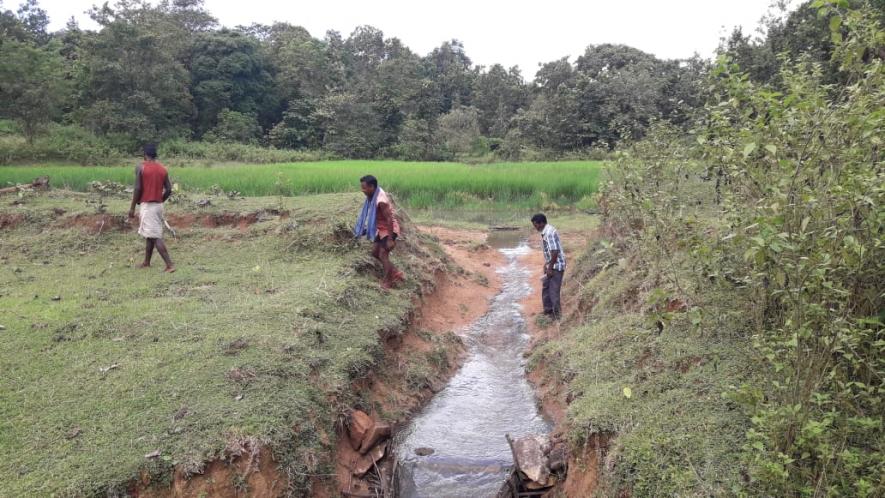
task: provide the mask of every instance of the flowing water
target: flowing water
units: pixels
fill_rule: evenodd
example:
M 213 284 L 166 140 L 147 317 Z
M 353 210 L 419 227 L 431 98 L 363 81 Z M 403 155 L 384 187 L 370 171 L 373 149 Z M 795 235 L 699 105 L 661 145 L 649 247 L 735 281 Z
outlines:
M 532 291 L 529 283 L 530 271 L 517 261 L 531 249 L 523 242 L 515 247 L 498 249 L 505 255 L 507 263 L 497 271 L 502 275 L 503 289 L 494 299 L 488 312 L 462 333 L 469 350 L 468 359 L 448 384 L 398 436 L 396 452 L 400 461 L 399 488 L 401 497 L 477 497 L 494 496 L 506 476 L 507 467 L 512 464 L 512 455 L 504 434 L 518 436 L 550 432 L 550 425 L 538 411 L 533 392 L 525 377 L 524 352 L 528 342 L 527 326 L 519 302 Z M 432 448 L 433 454 L 421 456 L 415 452 L 420 448 Z M 504 240 L 514 235 L 503 235 Z

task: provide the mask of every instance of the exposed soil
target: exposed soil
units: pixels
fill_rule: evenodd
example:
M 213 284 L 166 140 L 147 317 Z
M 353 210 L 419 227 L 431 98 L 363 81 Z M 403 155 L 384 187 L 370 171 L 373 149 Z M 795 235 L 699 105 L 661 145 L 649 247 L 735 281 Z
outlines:
M 12 229 L 16 227 L 20 222 L 24 220 L 24 215 L 20 214 L 0 213 L 0 230 L 5 229 Z
M 504 259 L 501 254 L 485 245 L 485 233 L 479 231 L 418 228 L 422 231 L 432 233 L 440 238 L 446 252 L 463 271 L 438 274 L 435 291 L 421 299 L 412 324 L 404 334 L 386 342 L 388 353 L 386 363 L 378 372 L 369 375 L 354 384 L 353 389 L 368 393 L 373 405 L 386 413 L 402 413 L 399 420 L 384 420 L 396 429 L 435 394 L 458 368 L 464 349 L 456 346 L 448 351 L 448 367 L 435 372 L 429 387 L 417 390 L 408 386 L 402 376 L 385 375 L 385 371 L 399 371 L 411 355 L 429 350 L 432 346 L 432 337 L 456 332 L 487 312 L 491 300 L 501 289 L 501 281 L 495 270 Z M 281 475 L 268 447 L 229 452 L 226 459 L 208 462 L 201 474 L 188 476 L 180 469 L 175 470 L 170 486 L 152 486 L 144 479 L 134 483 L 130 492 L 134 496 L 155 498 L 180 497 L 272 497 L 281 495 L 287 488 L 285 476 Z M 340 496 L 343 489 L 368 489 L 367 484 L 352 476 L 351 468 L 360 455 L 351 448 L 346 435 L 338 436 L 335 458 L 337 476 L 333 482 L 318 475 L 314 482 L 312 497 Z M 114 220 L 109 214 L 74 218 L 73 225 L 90 227 L 106 219 Z M 182 226 L 206 223 L 198 218 L 191 220 L 169 218 L 170 224 Z M 248 218 L 215 220 L 227 224 L 249 222 Z M 369 415 L 376 421 L 380 420 L 379 410 L 370 410 Z
M 130 492 L 134 497 L 154 498 L 177 497 L 234 497 L 247 496 L 257 498 L 273 498 L 281 495 L 287 488 L 287 480 L 279 473 L 277 464 L 273 459 L 271 453 L 267 448 L 247 448 L 243 451 L 239 451 L 229 457 L 229 461 L 216 460 L 208 463 L 202 473 L 188 478 L 181 469 L 176 470 L 172 479 L 171 487 L 152 487 L 146 478 L 134 484 Z
M 417 330 L 426 330 L 432 332 L 440 332 L 455 331 L 471 323 L 484 314 L 489 309 L 489 300 L 501 290 L 501 280 L 496 270 L 505 260 L 503 255 L 485 245 L 486 233 L 477 231 L 419 227 L 420 231 L 431 234 L 439 238 L 447 254 L 465 273 L 457 275 L 445 274 L 440 276 L 436 290 L 423 301 L 420 315 L 415 324 Z

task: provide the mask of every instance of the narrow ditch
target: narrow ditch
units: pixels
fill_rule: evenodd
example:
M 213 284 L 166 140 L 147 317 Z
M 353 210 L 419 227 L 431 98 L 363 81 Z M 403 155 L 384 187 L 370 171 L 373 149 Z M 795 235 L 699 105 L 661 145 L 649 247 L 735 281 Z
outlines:
M 517 233 L 491 235 L 488 242 L 505 256 L 506 262 L 498 271 L 502 278 L 502 290 L 494 299 L 487 313 L 464 330 L 462 334 L 468 348 L 468 355 L 462 367 L 449 382 L 413 420 L 397 435 L 395 443 L 398 462 L 398 495 L 403 498 L 457 496 L 495 496 L 505 479 L 513 456 L 504 435 L 548 434 L 552 426 L 539 411 L 533 391 L 526 378 L 523 354 L 529 342 L 527 324 L 519 303 L 532 291 L 529 281 L 531 273 L 518 260 L 530 250 Z

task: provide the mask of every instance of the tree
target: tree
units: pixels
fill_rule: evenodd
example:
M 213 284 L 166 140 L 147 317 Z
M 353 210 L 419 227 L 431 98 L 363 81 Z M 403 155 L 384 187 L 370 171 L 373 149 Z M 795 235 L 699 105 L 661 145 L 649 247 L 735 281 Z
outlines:
M 424 58 L 424 62 L 428 76 L 437 82 L 441 96 L 443 114 L 457 105 L 471 105 L 471 100 L 473 84 L 476 74 L 471 68 L 472 64 L 461 42 L 457 40 L 452 40 L 443 43 L 440 47 L 436 48 Z
M 319 126 L 317 120 L 316 109 L 311 98 L 295 98 L 290 101 L 281 121 L 276 124 L 269 132 L 270 143 L 277 147 L 294 149 L 313 148 L 319 146 Z
M 0 45 L 0 115 L 14 119 L 19 125 L 28 142 L 32 142 L 41 129 L 48 123 L 59 116 L 62 105 L 69 94 L 68 84 L 64 77 L 64 62 L 55 43 L 42 47 L 36 47 L 32 43 L 8 40 Z
M 322 131 L 322 139 L 323 147 L 332 152 L 345 157 L 358 158 L 370 158 L 376 156 L 380 151 L 383 145 L 383 128 L 379 114 L 375 112 L 371 104 L 359 98 L 354 93 L 340 93 L 327 96 L 320 103 L 315 114 L 318 126 Z
M 21 42 L 29 42 L 39 45 L 45 45 L 50 39 L 47 29 L 49 21 L 46 11 L 40 8 L 36 0 L 25 0 L 15 12 L 3 9 L 0 0 L 0 45 L 6 40 L 15 40 Z
M 519 109 L 527 107 L 530 100 L 529 89 L 523 80 L 522 76 L 517 67 L 513 67 L 509 71 L 499 64 L 495 64 L 486 71 L 480 72 L 475 79 L 472 99 L 473 105 L 479 112 L 479 125 L 482 133 L 487 136 L 502 138 L 507 133 L 509 122 Z
M 481 137 L 479 122 L 479 113 L 475 107 L 457 107 L 439 118 L 439 136 L 440 140 L 448 151 L 454 154 L 466 154 L 472 151 L 476 146 Z
M 17 12 L 17 16 L 22 25 L 33 41 L 39 45 L 44 45 L 49 41 L 50 36 L 47 30 L 49 23 L 49 18 L 46 11 L 39 6 L 37 0 L 26 0 L 20 6 Z
M 254 114 L 250 114 L 229 110 L 231 109 L 223 109 L 218 115 L 216 120 L 217 124 L 214 128 L 205 134 L 205 138 L 210 141 L 224 141 L 242 143 L 255 143 L 261 135 L 261 129 Z
M 574 149 L 582 145 L 580 122 L 578 111 L 578 94 L 576 88 L 576 73 L 566 57 L 542 65 L 535 77 L 536 95 L 527 110 L 517 113 L 512 124 L 519 128 L 519 134 L 513 134 L 542 149 L 558 152 Z
M 261 29 L 260 39 L 268 58 L 275 69 L 275 77 L 279 95 L 283 102 L 296 98 L 320 99 L 330 90 L 338 86 L 343 79 L 343 68 L 335 68 L 331 56 L 330 43 L 313 38 L 305 28 L 284 23 L 276 23 L 271 26 L 255 27 Z
M 217 125 L 221 110 L 225 109 L 262 118 L 260 123 L 269 128 L 277 118 L 271 65 L 259 47 L 258 41 L 242 33 L 225 29 L 218 31 L 206 32 L 197 34 L 192 45 L 190 57 L 190 90 L 195 106 L 194 134 L 198 137 Z
M 134 141 L 142 142 L 190 135 L 189 125 L 194 112 L 189 86 L 190 80 L 184 61 L 194 20 L 204 18 L 198 13 L 189 13 L 187 5 L 200 5 L 193 3 L 177 3 L 172 7 L 164 1 L 156 7 L 140 2 L 120 2 L 113 8 L 107 5 L 92 11 L 92 18 L 103 27 L 100 31 L 88 37 L 84 43 L 84 86 L 82 110 L 77 113 L 82 123 L 95 132 L 121 134 Z M 196 24 L 203 27 L 205 20 Z

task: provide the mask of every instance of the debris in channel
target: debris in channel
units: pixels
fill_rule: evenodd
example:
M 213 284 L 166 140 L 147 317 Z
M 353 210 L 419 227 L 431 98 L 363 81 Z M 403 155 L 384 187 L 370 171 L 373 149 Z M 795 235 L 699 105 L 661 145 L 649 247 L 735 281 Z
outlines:
M 390 424 L 374 420 L 371 416 L 360 410 L 351 410 L 345 416 L 345 433 L 341 436 L 347 438 L 347 443 L 353 451 L 348 455 L 343 463 L 350 471 L 350 476 L 340 493 L 347 497 L 385 497 L 394 496 L 391 485 L 395 471 L 395 459 L 391 457 L 388 448 L 392 430 Z
M 540 495 L 543 491 L 553 487 L 562 480 L 567 469 L 567 451 L 564 443 L 552 441 L 548 435 L 528 435 L 514 440 L 508 433 L 506 437 L 512 451 L 514 463 L 510 474 L 495 498 L 520 498 Z

